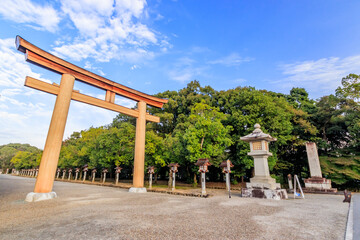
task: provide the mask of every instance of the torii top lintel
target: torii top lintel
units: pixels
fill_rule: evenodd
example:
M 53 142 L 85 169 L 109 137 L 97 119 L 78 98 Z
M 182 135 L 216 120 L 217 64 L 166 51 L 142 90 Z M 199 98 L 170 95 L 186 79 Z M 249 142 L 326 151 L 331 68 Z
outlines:
M 137 101 L 144 101 L 148 105 L 161 108 L 163 104 L 168 102 L 168 100 L 155 97 L 141 92 L 125 86 L 93 73 L 68 62 L 45 51 L 30 43 L 24 39 L 19 36 L 16 36 L 16 46 L 18 50 L 24 53 L 26 57 L 26 61 L 60 74 L 64 74 L 67 73 L 72 75 L 78 80 L 104 90 L 110 91 L 130 99 Z

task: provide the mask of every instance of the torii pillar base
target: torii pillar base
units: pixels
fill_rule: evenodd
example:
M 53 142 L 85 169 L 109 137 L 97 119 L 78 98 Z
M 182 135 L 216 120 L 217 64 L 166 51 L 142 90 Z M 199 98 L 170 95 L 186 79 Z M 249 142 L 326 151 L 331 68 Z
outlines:
M 49 200 L 57 197 L 57 194 L 55 192 L 43 193 L 39 193 L 31 192 L 27 194 L 25 201 L 28 202 L 34 202 L 46 200 Z
M 141 188 L 131 187 L 129 190 L 129 192 L 134 193 L 146 193 L 147 192 L 146 188 Z

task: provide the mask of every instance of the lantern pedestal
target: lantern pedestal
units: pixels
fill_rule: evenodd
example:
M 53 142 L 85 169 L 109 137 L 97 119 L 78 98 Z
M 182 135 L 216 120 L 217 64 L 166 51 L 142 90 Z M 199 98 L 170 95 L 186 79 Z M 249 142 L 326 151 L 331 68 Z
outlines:
M 304 180 L 305 184 L 305 188 L 303 188 L 304 193 L 305 192 L 314 193 L 331 192 L 336 193 L 337 191 L 337 189 L 336 188 L 332 188 L 331 184 L 331 180 L 325 178 L 319 177 L 312 177 Z
M 55 192 L 43 193 L 39 193 L 31 192 L 27 194 L 25 201 L 28 202 L 34 202 L 46 200 L 49 200 L 57 197 L 57 194 Z
M 245 184 L 249 188 L 253 187 L 256 188 L 263 188 L 272 189 L 274 190 L 280 188 L 280 184 L 275 182 L 277 181 L 276 180 L 270 176 L 270 174 L 268 164 L 268 157 L 273 155 L 272 154 L 272 153 L 265 151 L 255 151 L 257 152 L 252 152 L 248 153 L 248 155 L 253 157 L 254 159 L 254 167 L 255 175 L 254 177 L 250 179 L 250 183 Z
M 275 189 L 255 188 L 243 188 L 242 191 L 242 197 L 249 197 L 258 198 L 271 199 L 275 200 L 288 199 L 287 191 L 284 189 Z
M 262 188 L 275 190 L 281 188 L 280 183 L 276 183 L 276 180 L 270 177 L 265 177 L 255 176 L 255 177 L 250 179 L 250 183 L 246 183 L 246 187 L 249 188 Z
M 131 187 L 129 190 L 129 192 L 134 193 L 146 193 L 147 192 L 146 188 L 139 188 Z

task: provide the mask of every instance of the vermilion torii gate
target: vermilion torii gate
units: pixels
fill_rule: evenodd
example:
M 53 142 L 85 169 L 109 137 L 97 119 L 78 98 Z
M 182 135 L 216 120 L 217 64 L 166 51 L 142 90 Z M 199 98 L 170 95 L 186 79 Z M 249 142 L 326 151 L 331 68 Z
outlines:
M 146 112 L 146 106 L 148 105 L 161 108 L 167 100 L 148 95 L 112 81 L 72 64 L 49 53 L 39 48 L 28 42 L 19 36 L 16 36 L 16 46 L 19 51 L 25 53 L 26 61 L 62 75 L 60 85 L 48 83 L 26 76 L 25 86 L 49 93 L 57 96 L 51 121 L 43 153 L 35 186 L 34 191 L 27 195 L 26 200 L 30 202 L 49 199 L 56 197 L 56 193 L 52 191 L 53 184 L 57 166 L 68 113 L 71 100 L 82 102 L 121 113 L 137 118 L 136 125 L 136 133 L 134 163 L 133 186 L 129 191 L 136 192 L 146 192 L 144 185 L 144 171 L 145 141 L 146 121 L 160 122 L 160 118 L 152 115 Z M 73 90 L 75 79 L 106 91 L 104 100 L 99 99 L 82 94 L 78 91 Z M 114 103 L 116 94 L 139 102 L 137 110 L 127 108 Z

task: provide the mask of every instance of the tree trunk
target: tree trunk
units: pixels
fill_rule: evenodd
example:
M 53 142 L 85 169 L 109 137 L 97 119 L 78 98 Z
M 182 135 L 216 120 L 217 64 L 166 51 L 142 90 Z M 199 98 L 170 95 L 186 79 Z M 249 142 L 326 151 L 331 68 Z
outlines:
M 194 174 L 194 178 L 193 179 L 194 185 L 197 185 L 197 176 L 195 172 Z
M 157 184 L 158 173 L 155 173 L 154 179 L 154 183 Z
M 169 175 L 168 188 L 171 189 L 172 183 L 172 174 L 170 170 Z

